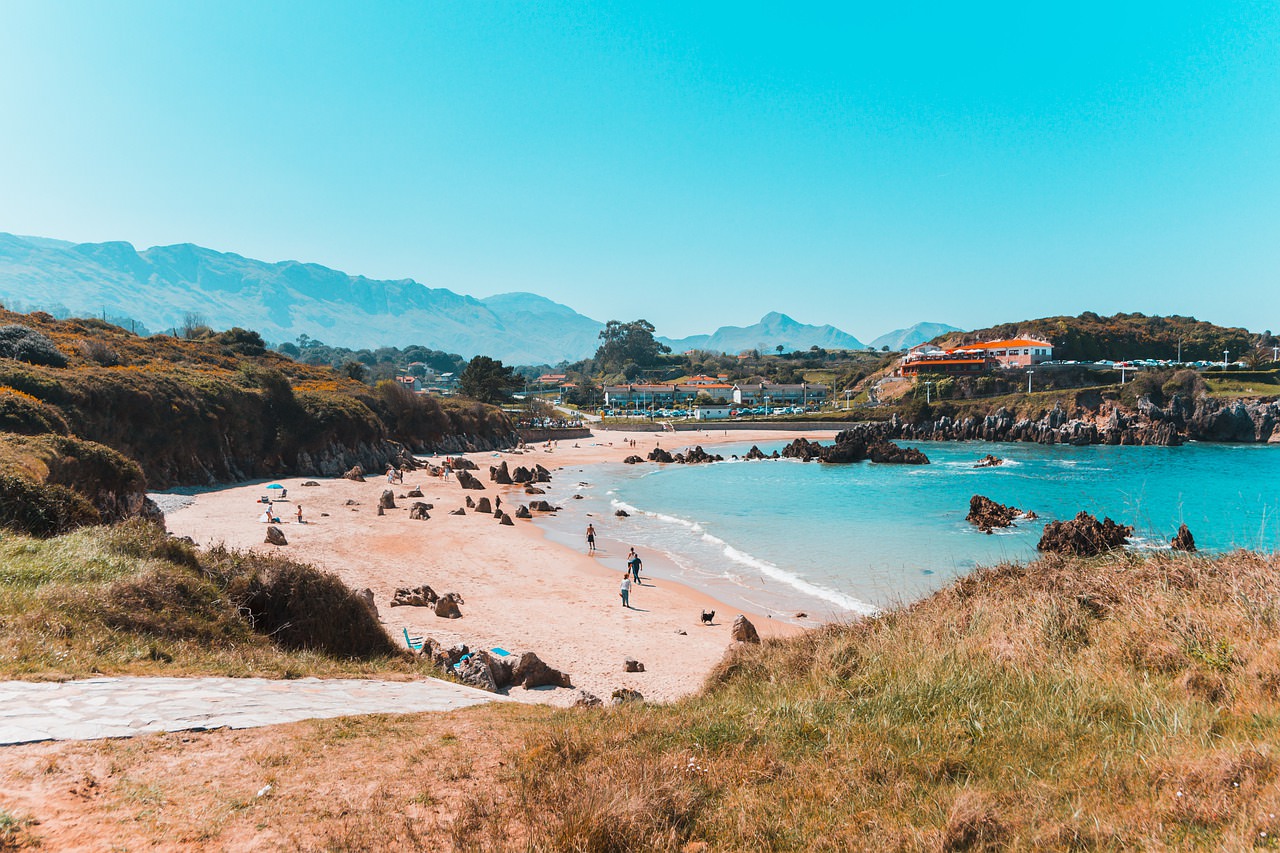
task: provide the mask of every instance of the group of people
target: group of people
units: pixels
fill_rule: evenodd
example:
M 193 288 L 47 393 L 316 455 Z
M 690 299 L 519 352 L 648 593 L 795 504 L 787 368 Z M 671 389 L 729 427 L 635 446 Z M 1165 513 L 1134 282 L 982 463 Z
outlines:
M 640 574 L 642 566 L 642 562 L 633 545 L 629 551 L 623 577 L 619 591 L 623 607 L 630 608 L 629 596 L 633 585 L 641 582 Z M 596 553 L 596 531 L 593 524 L 589 523 L 586 530 L 586 538 L 588 553 L 592 554 Z
M 281 523 L 281 519 L 274 513 L 274 504 L 268 503 L 267 507 L 259 518 L 259 522 L 277 524 Z M 302 505 L 299 503 L 295 505 L 295 511 L 296 523 L 301 524 L 305 523 L 303 519 L 303 512 Z

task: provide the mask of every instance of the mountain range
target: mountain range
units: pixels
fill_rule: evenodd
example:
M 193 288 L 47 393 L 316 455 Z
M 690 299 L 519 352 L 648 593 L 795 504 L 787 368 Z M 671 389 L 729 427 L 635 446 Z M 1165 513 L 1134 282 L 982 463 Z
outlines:
M 870 345 L 872 349 L 880 349 L 886 347 L 892 351 L 900 351 L 934 339 L 941 335 L 965 331 L 956 327 L 941 323 L 921 322 L 904 329 L 895 330 L 880 336 L 873 340 Z
M 537 294 L 518 292 L 478 298 L 427 286 L 411 279 L 375 280 L 300 261 L 265 262 L 188 243 L 138 250 L 127 242 L 81 243 L 0 233 L 0 297 L 9 307 L 78 316 L 102 316 L 119 324 L 154 331 L 181 328 L 190 318 L 219 329 L 237 326 L 254 329 L 270 342 L 293 341 L 302 333 L 331 345 L 358 348 L 418 344 L 467 356 L 486 354 L 510 364 L 553 364 L 585 358 L 596 351 L 603 323 Z M 750 327 L 723 327 L 711 334 L 664 341 L 677 352 L 698 349 L 735 353 L 747 349 L 863 349 L 858 339 L 830 325 L 811 326 L 774 311 Z M 938 332 L 914 340 L 913 328 L 878 337 L 925 341 Z

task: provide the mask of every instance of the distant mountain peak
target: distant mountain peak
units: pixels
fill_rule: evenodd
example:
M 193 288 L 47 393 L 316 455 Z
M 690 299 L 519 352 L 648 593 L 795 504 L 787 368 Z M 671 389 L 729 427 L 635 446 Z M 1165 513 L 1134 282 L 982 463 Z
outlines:
M 659 338 L 676 352 L 698 349 L 716 352 L 735 353 L 754 349 L 771 350 L 781 345 L 787 350 L 807 350 L 814 346 L 830 349 L 864 349 L 865 347 L 857 338 L 830 325 L 817 326 L 800 323 L 784 313 L 773 311 L 765 314 L 758 323 L 748 327 L 724 326 L 709 335 L 696 335 L 678 339 Z

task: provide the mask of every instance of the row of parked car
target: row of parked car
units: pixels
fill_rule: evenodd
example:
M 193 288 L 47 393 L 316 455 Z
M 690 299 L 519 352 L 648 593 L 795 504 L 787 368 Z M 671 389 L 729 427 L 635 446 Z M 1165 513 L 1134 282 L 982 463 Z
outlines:
M 604 417 L 652 417 L 668 419 L 693 418 L 695 413 L 692 409 L 676 408 L 661 408 L 652 410 L 642 409 L 638 410 L 628 409 L 602 409 L 599 413 Z M 800 406 L 771 406 L 766 410 L 765 406 L 745 407 L 731 408 L 730 417 L 737 417 L 794 414 L 803 414 L 807 409 Z M 810 406 L 808 411 L 817 411 L 816 407 Z

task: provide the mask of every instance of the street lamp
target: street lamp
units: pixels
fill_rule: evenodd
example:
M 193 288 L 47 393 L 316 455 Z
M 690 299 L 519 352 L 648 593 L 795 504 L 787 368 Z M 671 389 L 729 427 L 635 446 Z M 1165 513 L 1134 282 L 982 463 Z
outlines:
M 770 396 L 766 394 L 763 398 L 764 402 L 764 413 L 767 418 L 769 415 L 769 404 Z
M 923 383 L 926 388 L 926 403 L 929 404 L 931 403 L 931 388 L 934 383 L 932 380 L 927 380 Z
M 1229 351 L 1224 351 L 1224 369 L 1228 368 L 1229 364 Z
M 852 391 L 851 389 L 846 389 L 844 393 L 846 397 L 846 412 L 850 406 L 850 399 Z
M 1028 379 L 1028 383 L 1027 392 L 1029 396 L 1032 392 L 1032 382 L 1033 370 L 1029 368 L 1026 372 Z

